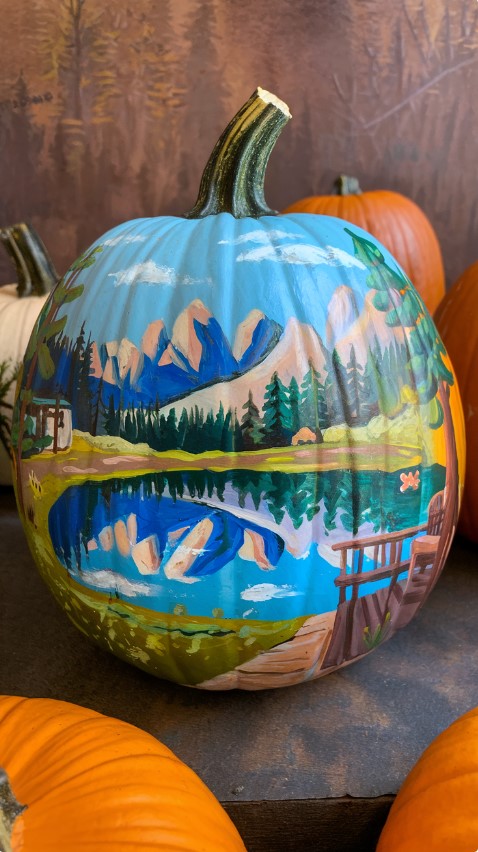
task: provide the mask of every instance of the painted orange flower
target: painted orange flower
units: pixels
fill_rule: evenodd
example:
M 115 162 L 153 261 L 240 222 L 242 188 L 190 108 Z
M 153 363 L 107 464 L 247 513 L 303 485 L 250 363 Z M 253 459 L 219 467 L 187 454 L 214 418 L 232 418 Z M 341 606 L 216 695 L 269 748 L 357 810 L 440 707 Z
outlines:
M 405 492 L 410 487 L 414 490 L 418 489 L 420 482 L 420 477 L 419 472 L 417 469 L 415 473 L 410 472 L 406 474 L 401 472 L 400 477 L 401 482 L 402 480 L 402 484 L 400 487 L 400 492 Z

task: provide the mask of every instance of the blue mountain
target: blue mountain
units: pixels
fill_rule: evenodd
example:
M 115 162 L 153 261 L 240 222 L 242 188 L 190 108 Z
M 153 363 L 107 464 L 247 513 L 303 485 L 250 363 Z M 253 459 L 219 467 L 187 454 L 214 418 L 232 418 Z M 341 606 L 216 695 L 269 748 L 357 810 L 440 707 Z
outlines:
M 152 321 L 146 330 L 139 348 L 126 339 L 95 345 L 90 382 L 91 393 L 100 397 L 106 407 L 112 397 L 116 406 L 163 405 L 210 384 L 233 378 L 249 370 L 266 357 L 278 341 L 283 330 L 281 326 L 257 310 L 251 312 L 237 328 L 234 343 L 232 348 L 219 323 L 200 300 L 196 298 L 176 319 L 170 335 L 161 320 Z
M 276 322 L 262 315 L 253 329 L 251 342 L 237 362 L 240 373 L 245 372 L 253 367 L 266 356 L 277 343 L 284 329 Z

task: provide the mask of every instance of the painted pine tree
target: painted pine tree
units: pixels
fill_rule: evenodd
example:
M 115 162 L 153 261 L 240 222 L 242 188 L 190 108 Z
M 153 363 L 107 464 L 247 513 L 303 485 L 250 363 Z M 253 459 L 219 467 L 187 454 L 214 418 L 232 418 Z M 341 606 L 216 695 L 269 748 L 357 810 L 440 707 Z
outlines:
M 221 438 L 220 449 L 224 452 L 230 452 L 234 450 L 234 418 L 232 409 L 229 407 L 226 413 Z
M 232 432 L 233 448 L 234 452 L 239 452 L 244 450 L 244 444 L 242 431 L 241 426 L 239 419 L 237 415 L 237 409 L 234 409 L 233 413 L 232 424 Z
M 315 434 L 318 443 L 323 441 L 322 430 L 328 426 L 327 407 L 325 388 L 324 384 L 320 381 L 320 374 L 316 369 L 311 359 L 308 360 L 309 368 L 303 379 L 300 390 L 300 411 L 301 421 L 303 425 L 311 429 Z
M 358 362 L 355 347 L 353 344 L 350 349 L 349 358 L 346 367 L 346 378 L 345 382 L 346 386 L 348 415 L 350 423 L 357 423 L 361 421 L 362 405 L 364 384 L 363 381 L 363 368 Z
M 183 407 L 180 417 L 178 425 L 178 439 L 177 443 L 179 449 L 183 449 L 185 441 L 188 428 L 188 413 L 185 407 Z
M 214 429 L 214 440 L 216 448 L 220 448 L 222 439 L 225 419 L 225 414 L 223 405 L 221 400 L 218 411 L 215 418 Z
M 378 373 L 373 354 L 370 348 L 368 348 L 361 381 L 360 400 L 360 422 L 364 424 L 368 423 L 371 419 L 379 414 L 378 393 L 377 394 L 378 380 Z
M 288 397 L 286 388 L 276 372 L 274 372 L 265 390 L 263 409 L 263 427 L 267 443 L 271 446 L 285 446 L 289 444 L 292 434 L 290 422 L 290 410 L 288 404 Z
M 204 451 L 212 450 L 216 449 L 214 442 L 214 415 L 211 409 L 207 414 L 204 423 L 202 437 L 202 446 Z
M 173 407 L 168 413 L 165 425 L 165 449 L 170 450 L 177 449 L 177 428 L 176 413 Z
M 120 410 L 116 409 L 114 395 L 110 394 L 108 406 L 103 425 L 103 427 L 107 435 L 114 436 L 118 436 L 120 431 Z
M 249 390 L 248 399 L 242 408 L 245 412 L 241 420 L 241 428 L 243 439 L 244 449 L 256 449 L 261 443 L 264 437 L 263 432 L 262 423 L 259 410 L 254 401 L 252 391 Z
M 334 348 L 330 362 L 330 368 L 328 372 L 327 395 L 328 393 L 328 410 L 331 423 L 345 423 L 349 424 L 351 419 L 349 402 L 347 394 L 347 371 L 336 348 Z
M 89 380 L 91 368 L 92 354 L 91 339 L 85 340 L 85 328 L 83 323 L 72 354 L 72 369 L 70 375 L 70 387 L 67 398 L 71 401 L 73 413 L 75 418 L 74 426 L 83 431 L 89 431 L 93 434 L 97 434 L 97 427 L 101 403 L 101 379 L 98 391 L 98 397 L 95 401 L 95 409 L 92 413 L 93 401 Z
M 288 402 L 290 415 L 290 429 L 292 434 L 296 434 L 299 430 L 301 426 L 300 411 L 300 393 L 298 383 L 295 377 L 292 377 L 288 389 Z

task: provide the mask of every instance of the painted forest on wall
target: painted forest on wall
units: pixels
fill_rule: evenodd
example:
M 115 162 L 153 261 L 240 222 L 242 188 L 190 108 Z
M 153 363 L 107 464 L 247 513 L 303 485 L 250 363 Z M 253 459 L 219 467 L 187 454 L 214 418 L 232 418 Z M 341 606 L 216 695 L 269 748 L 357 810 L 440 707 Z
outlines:
M 461 0 L 406 0 L 390 5 L 386 0 L 295 2 L 260 0 L 186 0 L 105 4 L 91 0 L 22 0 L 1 4 L 3 30 L 0 93 L 1 185 L 0 226 L 27 219 L 37 227 L 61 273 L 102 232 L 126 219 L 159 214 L 179 214 L 191 206 L 207 155 L 229 117 L 258 84 L 269 88 L 289 103 L 294 118 L 270 162 L 267 185 L 269 202 L 279 209 L 305 194 L 329 192 L 338 172 L 357 174 L 364 188 L 390 188 L 404 193 L 421 205 L 436 228 L 442 245 L 449 281 L 475 258 L 478 207 L 468 179 L 475 171 L 474 152 L 467 142 L 476 124 L 478 72 L 478 4 Z M 6 283 L 13 276 L 7 260 L 2 258 L 1 280 Z

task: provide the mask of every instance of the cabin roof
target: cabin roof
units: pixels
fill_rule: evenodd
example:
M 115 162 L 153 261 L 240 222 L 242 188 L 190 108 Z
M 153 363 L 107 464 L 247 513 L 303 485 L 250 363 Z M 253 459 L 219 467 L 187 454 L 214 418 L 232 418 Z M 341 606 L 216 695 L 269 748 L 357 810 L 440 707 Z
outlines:
M 33 397 L 32 403 L 36 405 L 46 405 L 54 407 L 57 405 L 57 401 L 61 408 L 71 408 L 71 403 L 63 399 L 58 400 L 55 398 L 51 398 Z

